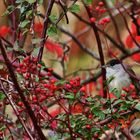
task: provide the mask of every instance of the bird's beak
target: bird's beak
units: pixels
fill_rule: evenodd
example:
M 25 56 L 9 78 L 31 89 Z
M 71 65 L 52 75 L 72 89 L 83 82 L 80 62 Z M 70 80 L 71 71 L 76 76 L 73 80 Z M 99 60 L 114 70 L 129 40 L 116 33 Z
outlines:
M 108 65 L 102 65 L 101 68 L 105 68 L 106 70 L 107 66 Z

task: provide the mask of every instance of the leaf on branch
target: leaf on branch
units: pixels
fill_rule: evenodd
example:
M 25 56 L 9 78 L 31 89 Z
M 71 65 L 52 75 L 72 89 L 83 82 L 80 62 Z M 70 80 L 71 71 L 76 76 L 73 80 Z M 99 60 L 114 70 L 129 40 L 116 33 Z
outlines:
M 76 4 L 72 5 L 69 9 L 71 12 L 76 13 L 80 12 L 80 6 Z
M 28 3 L 32 4 L 37 0 L 26 0 Z
M 74 99 L 75 97 L 73 93 L 67 93 L 67 95 L 65 95 L 65 98 L 70 99 Z
M 15 7 L 13 5 L 9 5 L 11 6 L 8 6 L 6 10 L 6 11 L 1 15 L 4 16 L 11 14 L 15 9 Z
M 57 16 L 55 15 L 50 15 L 49 18 L 52 22 L 56 22 L 57 20 Z
M 2 100 L 6 97 L 5 96 L 3 92 L 0 92 L 0 100 Z
M 134 108 L 139 111 L 140 111 L 140 103 L 136 104 Z
M 25 21 L 21 22 L 19 26 L 22 28 L 24 28 L 31 22 L 28 20 L 23 20 Z
M 37 44 L 41 42 L 43 40 L 39 38 L 34 38 L 36 39 L 32 39 L 32 44 Z
M 53 36 L 57 34 L 57 28 L 54 26 L 50 26 L 47 30 L 47 35 L 49 36 Z
M 88 5 L 91 4 L 92 4 L 93 0 L 84 0 L 84 3 Z

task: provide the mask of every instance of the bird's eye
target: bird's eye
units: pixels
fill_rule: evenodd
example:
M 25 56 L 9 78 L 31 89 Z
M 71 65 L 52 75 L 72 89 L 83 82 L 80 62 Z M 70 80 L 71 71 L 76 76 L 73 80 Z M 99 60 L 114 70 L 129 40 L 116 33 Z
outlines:
M 120 64 L 120 61 L 116 59 L 114 59 L 109 62 L 110 66 L 113 66 L 117 64 Z

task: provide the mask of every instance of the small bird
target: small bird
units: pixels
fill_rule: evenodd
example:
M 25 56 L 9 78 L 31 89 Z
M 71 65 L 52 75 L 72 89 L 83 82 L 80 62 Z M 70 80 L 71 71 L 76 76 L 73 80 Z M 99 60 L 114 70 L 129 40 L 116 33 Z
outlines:
M 129 85 L 131 84 L 135 85 L 137 91 L 140 91 L 140 84 L 138 78 L 137 80 L 134 72 L 130 67 L 131 66 L 129 66 L 125 64 L 121 64 L 123 63 L 119 60 L 117 59 L 113 59 L 111 60 L 105 65 L 106 71 L 106 77 L 109 81 L 110 78 L 110 82 L 108 86 L 110 88 L 108 89 L 115 88 L 119 91 L 123 90 L 122 89 L 122 88 L 127 87 L 131 86 Z

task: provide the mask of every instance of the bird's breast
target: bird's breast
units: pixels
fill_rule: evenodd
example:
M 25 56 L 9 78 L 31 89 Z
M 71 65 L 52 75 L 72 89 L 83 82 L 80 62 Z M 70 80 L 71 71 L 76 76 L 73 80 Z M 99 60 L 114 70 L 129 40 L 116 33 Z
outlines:
M 106 77 L 107 75 L 107 79 L 111 79 L 109 78 L 113 77 L 110 83 L 109 84 L 109 88 L 118 88 L 116 89 L 120 90 L 124 87 L 128 87 L 130 85 L 131 81 L 130 77 L 129 77 L 128 73 L 127 73 L 123 70 L 118 70 L 108 69 L 110 70 L 106 70 L 108 71 Z

